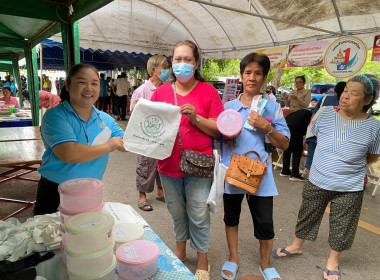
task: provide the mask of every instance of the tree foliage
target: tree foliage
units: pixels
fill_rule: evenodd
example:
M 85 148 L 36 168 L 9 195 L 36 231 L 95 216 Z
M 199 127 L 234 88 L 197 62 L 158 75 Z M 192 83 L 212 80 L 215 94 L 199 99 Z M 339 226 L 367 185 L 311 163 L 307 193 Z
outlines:
M 323 66 L 318 67 L 306 67 L 284 68 L 283 75 L 281 76 L 280 85 L 292 88 L 294 87 L 294 83 L 295 77 L 304 75 L 306 80 L 305 88 L 310 88 L 311 85 L 315 83 L 335 83 L 339 81 L 328 73 Z M 235 60 L 206 60 L 203 65 L 203 77 L 208 81 L 214 81 L 218 80 L 218 77 L 240 77 L 240 59 Z M 363 68 L 358 74 L 372 74 L 380 77 L 380 62 L 376 61 L 371 61 L 372 53 L 372 49 L 368 53 L 367 61 Z M 274 77 L 276 69 L 271 69 L 268 75 L 268 82 L 272 81 Z

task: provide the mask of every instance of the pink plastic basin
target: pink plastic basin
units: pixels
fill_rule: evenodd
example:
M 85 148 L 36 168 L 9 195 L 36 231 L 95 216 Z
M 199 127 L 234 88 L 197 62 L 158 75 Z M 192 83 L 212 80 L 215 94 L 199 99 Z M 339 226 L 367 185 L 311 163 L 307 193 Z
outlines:
M 159 249 L 157 245 L 150 241 L 144 240 L 135 240 L 123 244 L 117 249 L 116 254 L 117 264 L 119 276 L 124 279 L 133 280 L 143 280 L 149 278 L 156 273 L 158 268 L 157 264 L 160 253 Z
M 217 126 L 219 131 L 224 135 L 231 137 L 237 137 L 240 133 L 243 126 L 243 120 L 240 114 L 234 110 L 230 109 L 225 111 L 224 111 L 218 116 L 217 121 Z
M 82 178 L 80 179 L 75 179 L 63 182 L 59 185 L 58 190 L 60 194 L 60 203 L 61 207 L 72 212 L 80 213 L 98 207 L 102 202 L 102 194 L 104 187 L 102 181 L 94 179 L 88 178 Z

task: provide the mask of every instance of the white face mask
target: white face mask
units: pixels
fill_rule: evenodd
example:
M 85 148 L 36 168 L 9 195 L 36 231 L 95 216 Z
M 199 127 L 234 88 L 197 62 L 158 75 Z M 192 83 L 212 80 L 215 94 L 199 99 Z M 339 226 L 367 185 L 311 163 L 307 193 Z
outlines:
M 110 138 L 112 133 L 110 129 L 106 126 L 105 126 L 101 133 L 97 135 L 91 145 L 92 146 L 100 145 L 105 144 L 109 141 Z

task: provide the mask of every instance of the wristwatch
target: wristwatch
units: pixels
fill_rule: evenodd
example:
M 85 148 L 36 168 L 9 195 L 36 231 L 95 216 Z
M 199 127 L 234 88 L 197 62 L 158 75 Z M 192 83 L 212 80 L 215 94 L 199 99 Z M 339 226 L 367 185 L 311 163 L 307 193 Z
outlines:
M 269 136 L 273 133 L 273 126 L 271 126 L 271 130 L 267 133 L 264 135 L 268 137 Z
M 199 117 L 198 116 L 197 114 L 196 116 L 196 120 L 194 124 L 196 126 L 200 121 Z

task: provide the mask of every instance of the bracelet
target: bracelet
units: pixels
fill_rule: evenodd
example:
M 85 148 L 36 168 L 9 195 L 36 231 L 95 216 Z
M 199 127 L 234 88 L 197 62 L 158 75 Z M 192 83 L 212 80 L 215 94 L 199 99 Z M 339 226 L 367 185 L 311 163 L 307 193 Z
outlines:
M 264 135 L 268 137 L 269 136 L 273 133 L 273 128 L 274 130 L 273 126 L 271 126 L 271 130 L 267 133 Z

